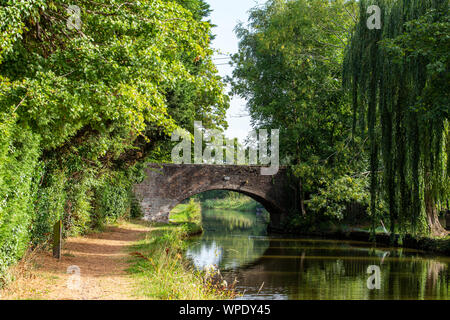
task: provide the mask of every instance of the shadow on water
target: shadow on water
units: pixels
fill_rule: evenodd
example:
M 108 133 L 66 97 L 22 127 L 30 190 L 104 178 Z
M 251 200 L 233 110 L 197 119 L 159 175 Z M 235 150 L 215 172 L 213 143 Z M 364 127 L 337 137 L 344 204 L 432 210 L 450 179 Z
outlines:
M 204 234 L 192 240 L 186 255 L 198 269 L 210 264 L 217 264 L 228 281 L 238 280 L 238 289 L 245 292 L 243 299 L 446 299 L 450 298 L 449 287 L 450 274 L 449 267 L 450 258 L 442 256 L 431 256 L 417 250 L 393 248 L 371 248 L 369 243 L 350 241 L 340 241 L 316 239 L 301 239 L 289 237 L 269 237 L 266 232 L 267 222 L 263 217 L 250 213 L 226 210 L 206 210 L 203 215 Z M 367 282 L 370 276 L 367 272 L 368 267 L 375 265 L 380 267 L 380 289 L 368 289 Z

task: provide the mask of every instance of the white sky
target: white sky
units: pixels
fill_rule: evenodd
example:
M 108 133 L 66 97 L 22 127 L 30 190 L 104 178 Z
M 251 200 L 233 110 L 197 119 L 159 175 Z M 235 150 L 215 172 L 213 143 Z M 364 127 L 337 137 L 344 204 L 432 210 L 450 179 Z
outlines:
M 218 25 L 212 30 L 216 37 L 212 44 L 213 48 L 219 50 L 224 54 L 235 54 L 238 50 L 238 40 L 234 32 L 235 26 L 240 22 L 248 22 L 248 10 L 266 1 L 262 0 L 206 0 L 212 10 L 210 17 L 212 24 Z M 229 138 L 238 138 L 242 144 L 251 129 L 249 116 L 241 117 L 248 114 L 245 108 L 246 102 L 238 97 L 233 97 L 230 104 L 230 108 L 227 113 L 227 119 L 229 127 L 225 134 Z M 223 77 L 232 75 L 232 67 L 227 64 L 230 59 L 216 59 L 215 62 L 221 76 Z M 224 55 L 215 55 L 215 58 L 224 58 Z

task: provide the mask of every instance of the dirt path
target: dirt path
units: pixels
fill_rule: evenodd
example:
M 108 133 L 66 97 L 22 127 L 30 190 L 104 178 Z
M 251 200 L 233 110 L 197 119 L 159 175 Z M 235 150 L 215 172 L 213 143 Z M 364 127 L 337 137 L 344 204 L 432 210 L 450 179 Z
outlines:
M 127 248 L 139 240 L 144 238 L 146 233 L 151 230 L 148 226 L 132 223 L 122 223 L 116 227 L 109 227 L 105 232 L 91 234 L 87 236 L 67 239 L 64 244 L 62 257 L 59 261 L 53 258 L 50 252 L 39 252 L 32 260 L 32 267 L 27 270 L 2 293 L 0 299 L 45 299 L 56 300 L 79 299 L 95 300 L 100 299 L 139 299 L 133 295 L 134 289 L 134 281 L 125 271 L 128 266 L 129 252 Z M 80 270 L 80 277 L 76 275 L 76 270 Z M 73 274 L 67 273 L 70 266 Z

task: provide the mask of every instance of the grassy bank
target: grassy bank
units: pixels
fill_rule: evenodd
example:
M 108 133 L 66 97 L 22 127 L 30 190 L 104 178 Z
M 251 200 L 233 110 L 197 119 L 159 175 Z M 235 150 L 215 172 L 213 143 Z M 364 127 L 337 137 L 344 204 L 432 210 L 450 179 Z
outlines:
M 169 300 L 176 299 L 189 300 L 193 299 L 197 300 L 226 299 L 233 298 L 235 294 L 232 288 L 212 280 L 203 273 L 196 270 L 182 257 L 186 247 L 186 239 L 191 235 L 201 232 L 201 208 L 197 202 L 191 201 L 190 203 L 180 205 L 171 212 L 171 224 L 151 224 L 151 231 L 147 235 L 145 239 L 139 242 L 131 248 L 133 257 L 131 261 L 132 266 L 127 271 L 135 278 L 137 285 L 136 295 L 144 298 Z
M 416 237 L 411 235 L 405 235 L 399 242 L 396 246 L 398 247 L 414 249 L 441 254 L 445 255 L 450 256 L 450 236 L 443 238 L 420 237 Z M 359 231 L 351 231 L 347 232 L 338 232 L 325 235 L 332 238 L 355 240 L 362 241 L 371 242 L 371 237 L 369 232 Z M 376 233 L 376 243 L 380 245 L 391 246 L 391 241 L 390 236 L 384 233 Z
M 187 231 L 188 235 L 193 235 L 197 234 L 202 233 L 203 230 L 201 224 L 202 224 L 202 220 L 201 205 L 193 199 L 190 199 L 189 203 L 185 204 L 180 204 L 175 207 L 171 212 L 170 217 L 170 222 L 177 224 L 184 224 Z
M 337 222 L 333 223 L 329 221 L 327 222 L 314 223 L 310 222 L 310 226 L 305 224 L 300 227 L 294 228 L 288 228 L 280 230 L 270 229 L 270 233 L 280 233 L 284 234 L 288 233 L 294 235 L 332 239 L 343 240 L 352 240 L 369 242 L 373 242 L 369 226 L 352 226 L 345 224 L 341 224 Z M 414 236 L 408 234 L 398 238 L 398 243 L 394 246 L 420 250 L 442 254 L 450 256 L 450 235 L 441 238 L 422 236 Z M 376 228 L 375 241 L 377 245 L 392 246 L 391 238 L 389 234 L 385 232 L 383 227 Z
M 248 211 L 255 211 L 258 205 L 258 203 L 252 199 L 248 197 L 228 197 L 220 199 L 211 199 L 205 200 L 202 204 L 202 206 L 208 209 L 223 209 L 227 210 Z

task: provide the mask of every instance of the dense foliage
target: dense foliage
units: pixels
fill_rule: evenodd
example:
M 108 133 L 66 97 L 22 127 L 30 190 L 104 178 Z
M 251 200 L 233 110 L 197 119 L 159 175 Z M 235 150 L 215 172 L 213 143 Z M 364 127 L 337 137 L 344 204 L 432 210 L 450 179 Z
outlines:
M 210 38 L 210 23 L 202 20 L 209 14 L 209 6 L 202 0 L 183 0 L 175 1 L 145 0 L 137 2 L 127 2 L 115 0 L 82 1 L 48 0 L 27 0 L 23 1 L 1 0 L 0 5 L 0 251 L 0 274 L 23 253 L 30 243 L 36 244 L 46 240 L 56 220 L 63 219 L 66 235 L 78 234 L 128 214 L 139 215 L 131 194 L 131 186 L 141 178 L 141 168 L 146 159 L 158 160 L 166 157 L 169 144 L 167 137 L 176 127 L 191 128 L 194 120 L 202 120 L 205 127 L 225 127 L 224 117 L 228 99 L 211 59 Z M 77 18 L 68 6 L 75 4 L 80 8 L 80 29 L 76 26 Z
M 438 210 L 448 209 L 449 189 L 449 112 L 448 89 L 449 25 L 448 0 L 390 0 L 370 1 L 270 0 L 264 5 L 252 9 L 248 26 L 242 24 L 237 27 L 237 34 L 240 39 L 239 52 L 234 58 L 235 72 L 232 81 L 234 92 L 248 100 L 248 108 L 255 128 L 280 128 L 280 155 L 297 179 L 298 209 L 289 224 L 312 225 L 297 212 L 308 218 L 318 215 L 345 218 L 345 214 L 354 209 L 366 211 L 372 222 L 373 231 L 384 222 L 389 225 L 392 236 L 398 233 L 431 233 L 437 235 L 444 234 L 437 217 Z M 381 29 L 369 29 L 367 23 L 370 14 L 367 9 L 374 4 L 381 8 Z
M 9 265 L 18 259 L 28 247 L 47 241 L 56 220 L 63 219 L 65 236 L 79 234 L 127 215 L 140 216 L 139 207 L 131 192 L 132 185 L 143 178 L 142 169 L 146 161 L 169 160 L 173 144 L 168 137 L 178 126 L 193 132 L 193 120 L 202 121 L 205 128 L 226 128 L 225 114 L 229 101 L 212 60 L 211 24 L 206 20 L 210 7 L 202 0 L 143 0 L 135 3 L 118 0 L 0 0 L 0 280 Z M 289 165 L 294 182 L 292 192 L 298 206 L 290 225 L 312 225 L 308 219 L 332 217 L 342 219 L 353 209 L 372 219 L 372 230 L 383 220 L 393 233 L 445 233 L 437 220 L 437 210 L 448 208 L 450 163 L 449 110 L 448 92 L 449 26 L 448 0 L 376 0 L 370 1 L 270 0 L 250 11 L 249 25 L 240 24 L 236 30 L 240 40 L 239 53 L 234 56 L 233 92 L 245 98 L 255 128 L 280 129 L 280 155 L 283 163 Z M 381 29 L 367 29 L 367 7 L 373 3 L 381 7 Z M 74 3 L 81 9 L 79 18 L 73 8 Z
M 382 9 L 382 26 L 380 30 L 367 28 L 365 18 L 360 19 L 353 32 L 347 52 L 344 67 L 346 84 L 353 93 L 354 121 L 362 124 L 360 130 L 368 133 L 370 149 L 370 179 L 371 209 L 375 220 L 378 197 L 385 201 L 390 217 L 391 232 L 395 234 L 398 226 L 402 232 L 425 233 L 429 231 L 437 235 L 444 233 L 437 216 L 438 208 L 444 208 L 448 206 L 450 180 L 449 175 L 449 100 L 448 94 L 449 72 L 450 26 L 448 0 L 393 1 L 382 0 L 378 1 L 360 1 L 360 16 L 364 17 L 369 5 L 376 4 Z
M 251 10 L 249 26 L 239 25 L 236 31 L 240 39 L 239 53 L 234 56 L 235 69 L 233 83 L 234 92 L 248 100 L 247 106 L 255 128 L 280 128 L 280 156 L 283 162 L 290 165 L 295 176 L 300 179 L 297 188 L 299 211 L 306 215 L 306 210 L 341 217 L 347 201 L 357 201 L 365 205 L 366 177 L 358 173 L 364 172 L 365 158 L 361 137 L 352 136 L 352 112 L 349 97 L 341 85 L 342 64 L 348 34 L 353 22 L 351 13 L 356 8 L 352 2 L 343 1 L 299 0 L 295 1 L 271 0 L 265 5 Z M 345 196 L 336 190 L 346 190 Z

